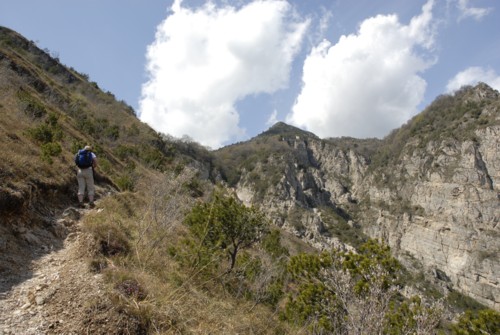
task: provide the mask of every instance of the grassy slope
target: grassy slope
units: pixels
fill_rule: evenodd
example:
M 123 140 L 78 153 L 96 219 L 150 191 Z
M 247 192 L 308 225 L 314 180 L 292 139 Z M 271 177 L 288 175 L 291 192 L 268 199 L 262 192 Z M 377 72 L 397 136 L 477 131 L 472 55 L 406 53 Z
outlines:
M 29 255 L 29 248 L 34 248 L 17 233 L 18 227 L 23 226 L 34 232 L 42 231 L 53 213 L 76 203 L 76 183 L 73 157 L 77 148 L 88 143 L 94 146 L 100 162 L 98 173 L 98 194 L 100 211 L 86 217 L 84 230 L 94 236 L 89 266 L 105 274 L 109 284 L 108 294 L 115 300 L 116 307 L 137 319 L 152 332 L 166 333 L 221 334 L 248 333 L 271 334 L 287 325 L 281 325 L 273 309 L 237 295 L 231 295 L 216 277 L 205 277 L 197 275 L 192 267 L 186 267 L 172 252 L 172 246 L 182 245 L 189 235 L 181 223 L 186 212 L 199 196 L 210 193 L 211 183 L 198 179 L 198 172 L 188 166 L 210 166 L 211 155 L 197 144 L 183 143 L 162 137 L 137 119 L 129 106 L 115 100 L 112 94 L 103 92 L 84 75 L 64 66 L 18 34 L 5 28 L 0 29 L 0 147 L 4 157 L 0 162 L 0 208 L 2 236 L 9 239 L 10 252 Z M 7 254 L 0 261 L 0 271 L 10 271 L 17 266 Z M 146 300 L 129 294 L 131 287 L 148 293 Z M 53 153 L 50 146 L 61 147 Z
M 284 304 L 284 297 L 272 304 L 262 301 L 275 275 L 280 273 L 279 265 L 258 245 L 245 253 L 232 278 L 214 275 L 223 265 L 210 272 L 191 266 L 193 239 L 181 221 L 194 203 L 205 200 L 213 186 L 209 181 L 198 179 L 199 171 L 188 166 L 204 166 L 210 171 L 213 159 L 209 153 L 198 145 L 167 140 L 137 120 L 129 106 L 115 100 L 112 94 L 103 92 L 84 75 L 67 68 L 12 31 L 0 28 L 0 143 L 4 158 L 0 163 L 2 182 L 0 186 L 0 214 L 4 220 L 0 229 L 15 240 L 18 236 L 10 229 L 17 224 L 32 224 L 45 214 L 73 203 L 75 198 L 75 174 L 72 159 L 77 147 L 87 143 L 93 144 L 100 159 L 100 211 L 86 217 L 84 229 L 95 237 L 89 264 L 94 270 L 105 274 L 109 284 L 108 294 L 113 298 L 117 308 L 131 314 L 153 333 L 178 334 L 226 334 L 243 333 L 247 334 L 308 333 L 305 329 L 295 328 L 279 320 L 277 311 Z M 221 166 L 252 164 L 252 157 L 243 155 L 235 145 L 236 158 L 230 154 L 219 161 Z M 266 154 L 272 154 L 277 140 L 272 132 L 254 144 Z M 293 254 L 306 249 L 303 242 L 288 237 L 284 242 Z M 49 143 L 61 147 L 60 153 L 47 153 Z M 53 135 L 51 139 L 33 135 L 44 129 Z M 225 170 L 227 174 L 237 180 L 239 171 Z M 15 251 L 27 246 L 20 240 Z M 103 197 L 107 191 L 112 191 L 113 196 Z
M 0 110 L 2 117 L 0 137 L 4 159 L 0 161 L 0 167 L 3 172 L 4 182 L 1 194 L 10 209 L 15 210 L 32 204 L 27 202 L 27 193 L 33 193 L 33 189 L 44 194 L 40 197 L 30 197 L 29 202 L 43 201 L 43 197 L 52 191 L 57 190 L 62 192 L 60 200 L 73 195 L 74 175 L 73 156 L 77 148 L 86 143 L 94 145 L 102 163 L 101 166 L 109 177 L 108 184 L 122 176 L 128 162 L 116 156 L 116 147 L 124 146 L 150 145 L 157 137 L 151 129 L 140 123 L 130 111 L 130 107 L 115 101 L 112 95 L 104 93 L 97 88 L 95 84 L 88 83 L 82 75 L 61 65 L 35 46 L 13 32 L 2 29 L 0 33 L 0 47 L 1 67 L 0 86 L 2 91 Z M 61 152 L 50 155 L 51 150 L 47 143 L 61 146 Z M 20 192 L 23 198 L 21 205 L 15 198 L 7 199 L 12 195 Z

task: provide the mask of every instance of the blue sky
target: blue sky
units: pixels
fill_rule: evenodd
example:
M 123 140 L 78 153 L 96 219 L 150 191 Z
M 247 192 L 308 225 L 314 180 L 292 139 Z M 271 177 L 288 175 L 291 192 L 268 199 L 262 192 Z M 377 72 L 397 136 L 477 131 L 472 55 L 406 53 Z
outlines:
M 462 85 L 483 81 L 500 91 L 500 12 L 496 0 L 349 0 L 262 0 L 258 1 L 140 0 L 1 0 L 0 5 L 0 25 L 13 29 L 59 58 L 62 63 L 86 74 L 102 88 L 133 107 L 140 118 L 158 131 L 178 137 L 186 136 L 212 148 L 248 139 L 265 130 L 276 121 L 284 121 L 324 137 L 352 136 L 360 138 L 384 136 L 422 110 L 440 94 L 451 93 Z

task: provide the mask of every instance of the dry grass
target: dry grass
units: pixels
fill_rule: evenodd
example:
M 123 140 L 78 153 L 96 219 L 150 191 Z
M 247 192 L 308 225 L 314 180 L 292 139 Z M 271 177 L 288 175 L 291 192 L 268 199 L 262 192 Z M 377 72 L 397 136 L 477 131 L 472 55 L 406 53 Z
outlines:
M 149 173 L 143 164 L 135 157 L 125 161 L 116 157 L 114 151 L 117 146 L 123 145 L 134 146 L 155 150 L 154 144 L 159 135 L 137 119 L 129 107 L 123 103 L 117 102 L 111 94 L 105 93 L 83 81 L 69 84 L 65 82 L 69 71 L 54 74 L 41 70 L 51 64 L 39 63 L 41 58 L 5 45 L 0 42 L 0 50 L 7 58 L 0 60 L 0 149 L 2 156 L 0 163 L 0 203 L 11 202 L 9 194 L 20 193 L 24 204 L 30 206 L 34 203 L 45 201 L 44 197 L 46 192 L 58 192 L 59 201 L 66 199 L 65 203 L 76 200 L 76 169 L 72 160 L 76 150 L 85 144 L 92 144 L 97 150 L 98 157 L 103 164 L 98 170 L 104 177 L 105 188 L 116 188 L 121 186 L 117 181 L 124 180 L 133 189 L 136 177 Z M 116 131 L 117 139 L 104 135 L 98 129 L 91 133 L 82 124 L 82 120 L 87 120 L 87 126 L 101 126 Z M 52 141 L 39 139 L 32 133 L 44 127 L 54 134 L 61 132 Z M 46 144 L 52 145 L 61 152 L 52 152 Z M 56 127 L 50 127 L 51 117 L 56 119 Z
M 116 307 L 134 315 L 154 334 L 273 334 L 280 326 L 278 320 L 271 309 L 231 295 L 224 289 L 219 276 L 203 277 L 200 271 L 186 265 L 179 255 L 172 252 L 176 247 L 182 254 L 184 241 L 189 238 L 189 233 L 182 223 L 185 214 L 209 187 L 207 182 L 199 181 L 194 171 L 185 168 L 182 175 L 163 173 L 148 168 L 148 158 L 140 155 L 145 152 L 155 154 L 162 150 L 166 160 L 158 170 L 164 171 L 177 170 L 193 161 L 187 146 L 183 150 L 174 150 L 175 143 L 164 143 L 158 134 L 137 119 L 129 107 L 115 100 L 112 94 L 103 92 L 93 84 L 85 81 L 81 75 L 58 64 L 39 51 L 21 50 L 23 42 L 4 43 L 0 37 L 0 51 L 4 57 L 0 61 L 0 148 L 2 155 L 0 162 L 0 202 L 19 200 L 15 203 L 18 217 L 34 212 L 33 205 L 51 209 L 57 205 L 63 208 L 76 200 L 76 182 L 73 158 L 77 146 L 88 143 L 96 146 L 101 165 L 98 171 L 105 175 L 107 190 L 117 191 L 113 184 L 116 180 L 130 181 L 133 192 L 113 192 L 113 196 L 103 197 L 104 193 L 99 194 L 98 209 L 85 216 L 84 231 L 92 233 L 93 240 L 89 247 L 91 270 L 104 272 L 109 283 L 109 296 L 113 298 Z M 32 130 L 45 126 L 50 128 L 51 116 L 57 118 L 57 129 L 62 134 L 52 141 L 37 139 Z M 43 143 L 53 143 L 61 147 L 61 151 L 51 156 L 43 156 Z M 117 150 L 122 147 L 134 150 L 140 154 L 122 157 Z M 115 137 L 103 135 L 101 129 L 115 131 Z
M 104 270 L 109 282 L 109 293 L 117 305 L 134 315 L 146 325 L 152 334 L 291 334 L 298 333 L 279 321 L 278 316 L 271 307 L 235 296 L 225 289 L 220 275 L 211 275 L 201 274 L 200 270 L 186 265 L 177 253 L 172 253 L 172 248 L 181 248 L 185 239 L 189 238 L 189 234 L 182 222 L 186 213 L 197 200 L 191 197 L 185 186 L 187 181 L 192 180 L 194 171 L 186 170 L 177 177 L 160 174 L 138 183 L 140 190 L 134 193 L 120 193 L 102 200 L 97 207 L 103 209 L 86 217 L 84 227 L 99 239 L 106 239 L 111 234 L 118 239 L 119 235 L 127 237 L 126 243 L 131 247 L 124 252 L 106 256 L 108 267 Z M 143 300 L 132 296 L 125 296 L 115 288 L 124 281 L 133 281 L 147 294 Z M 103 257 L 99 252 L 100 241 L 95 244 L 96 258 Z

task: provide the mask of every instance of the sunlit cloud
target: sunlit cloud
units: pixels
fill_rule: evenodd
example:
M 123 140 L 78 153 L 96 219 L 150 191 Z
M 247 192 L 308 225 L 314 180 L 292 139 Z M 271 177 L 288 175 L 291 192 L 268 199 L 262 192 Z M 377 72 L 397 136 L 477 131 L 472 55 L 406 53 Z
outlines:
M 287 87 L 292 62 L 299 50 L 309 24 L 309 20 L 297 18 L 290 3 L 280 0 L 254 1 L 239 8 L 228 5 L 218 6 L 210 2 L 201 8 L 193 9 L 183 7 L 182 1 L 176 0 L 172 6 L 170 15 L 157 27 L 156 38 L 147 50 L 147 70 L 149 78 L 142 88 L 142 95 L 139 105 L 139 117 L 158 131 L 178 137 L 186 135 L 205 145 L 216 148 L 228 141 L 241 138 L 246 131 L 239 126 L 239 113 L 235 108 L 235 103 L 247 96 L 262 93 L 270 94 Z
M 364 138 L 369 137 L 382 137 L 418 112 L 417 108 L 423 100 L 427 82 L 419 75 L 437 62 L 433 52 L 435 29 L 432 12 L 434 2 L 430 0 L 424 5 L 420 14 L 412 18 L 407 26 L 401 23 L 396 15 L 380 15 L 366 19 L 361 24 L 356 34 L 344 35 L 334 44 L 326 40 L 314 47 L 306 59 L 303 68 L 303 87 L 295 102 L 292 111 L 287 117 L 287 122 L 311 131 L 321 137 L 351 136 Z
M 487 69 L 480 67 L 472 67 L 460 72 L 447 83 L 446 89 L 447 93 L 451 93 L 459 89 L 463 86 L 469 85 L 473 86 L 480 82 L 486 83 L 493 88 L 500 91 L 500 75 L 496 73 L 494 69 Z

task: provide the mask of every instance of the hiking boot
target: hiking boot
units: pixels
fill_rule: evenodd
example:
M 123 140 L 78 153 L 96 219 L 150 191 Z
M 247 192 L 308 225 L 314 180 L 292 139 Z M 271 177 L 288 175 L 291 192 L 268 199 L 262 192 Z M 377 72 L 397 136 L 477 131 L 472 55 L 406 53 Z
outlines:
M 93 202 L 89 202 L 89 206 L 90 208 L 94 208 L 95 206 L 94 202 L 92 201 Z
M 85 208 L 85 204 L 83 202 L 79 202 L 78 207 L 81 208 Z

